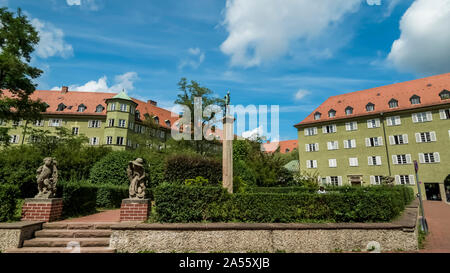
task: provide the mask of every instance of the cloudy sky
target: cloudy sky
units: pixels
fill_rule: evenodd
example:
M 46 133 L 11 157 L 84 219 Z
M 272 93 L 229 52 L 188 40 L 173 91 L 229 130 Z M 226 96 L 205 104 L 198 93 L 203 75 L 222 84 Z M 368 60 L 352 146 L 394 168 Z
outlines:
M 118 92 L 123 89 L 136 98 L 156 100 L 163 107 L 171 107 L 177 93 L 177 83 L 182 76 L 200 82 L 222 97 L 230 90 L 233 104 L 280 105 L 280 139 L 284 140 L 297 138 L 294 124 L 299 122 L 329 96 L 443 73 L 450 72 L 450 32 L 448 26 L 450 15 L 450 0 L 161 0 L 0 0 L 0 5 L 7 5 L 12 11 L 20 6 L 40 33 L 41 41 L 34 54 L 33 64 L 46 71 L 38 81 L 38 89 L 51 89 L 67 84 L 72 90 Z

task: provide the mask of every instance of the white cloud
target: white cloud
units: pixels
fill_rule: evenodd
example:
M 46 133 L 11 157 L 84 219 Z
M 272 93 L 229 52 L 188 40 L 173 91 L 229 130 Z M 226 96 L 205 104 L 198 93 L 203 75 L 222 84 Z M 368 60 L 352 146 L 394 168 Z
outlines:
M 81 5 L 81 0 L 66 0 L 67 4 L 70 6 L 77 5 L 77 6 Z
M 450 32 L 448 29 L 448 20 L 450 17 L 450 0 L 416 0 L 405 13 L 400 22 L 400 27 L 401 33 L 399 39 L 394 42 L 387 59 L 399 70 L 424 74 L 446 73 L 450 71 Z
M 189 47 L 188 52 L 190 56 L 181 61 L 179 65 L 178 64 L 178 69 L 182 69 L 187 66 L 194 68 L 192 69 L 197 69 L 203 62 L 205 58 L 205 53 L 200 50 L 200 48 L 190 48 Z
M 263 130 L 262 126 L 261 126 L 252 130 L 246 131 L 242 133 L 242 137 L 246 139 L 252 140 L 256 140 L 258 137 L 262 137 L 263 135 Z
M 275 1 L 271 0 L 227 0 L 226 4 L 224 24 L 229 34 L 227 38 L 221 45 L 221 52 L 231 56 L 231 64 L 246 67 L 257 66 L 264 62 L 274 59 L 287 53 L 292 43 L 298 41 L 309 41 L 319 39 L 328 27 L 341 21 L 345 14 L 356 11 L 361 4 L 361 0 L 323 0 L 319 1 L 301 0 L 292 1 L 288 0 Z
M 73 50 L 72 46 L 64 41 L 64 32 L 60 29 L 56 27 L 51 23 L 45 22 L 35 18 L 31 20 L 32 25 L 34 26 L 39 33 L 40 41 L 36 48 L 36 53 L 39 57 L 44 58 L 48 58 L 54 56 L 60 56 L 64 58 L 71 57 L 73 54 Z
M 303 89 L 299 89 L 295 94 L 295 100 L 300 100 L 304 98 L 306 96 L 310 94 L 311 93 L 307 90 Z
M 115 76 L 114 81 L 114 85 L 108 87 L 108 80 L 106 76 L 101 77 L 97 80 L 93 80 L 88 82 L 83 85 L 70 85 L 69 90 L 75 91 L 98 92 L 113 92 L 117 93 L 123 90 L 129 91 L 134 90 L 134 83 L 138 78 L 138 74 L 135 72 L 127 72 L 127 73 L 120 75 Z M 51 90 L 60 90 L 62 87 L 55 87 Z

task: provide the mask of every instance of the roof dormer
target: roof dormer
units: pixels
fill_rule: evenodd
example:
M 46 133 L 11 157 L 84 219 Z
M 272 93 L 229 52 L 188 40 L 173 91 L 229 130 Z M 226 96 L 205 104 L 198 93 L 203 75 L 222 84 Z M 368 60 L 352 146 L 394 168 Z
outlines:
M 445 89 L 439 93 L 439 95 L 442 101 L 443 100 L 450 99 L 450 91 L 449 91 Z
M 346 107 L 345 111 L 346 115 L 352 115 L 353 113 L 353 108 L 351 106 L 347 106 L 349 107 Z
M 319 120 L 321 117 L 321 113 L 320 112 L 316 112 L 314 115 L 314 119 L 317 120 Z
M 393 99 L 390 100 L 388 104 L 389 104 L 389 108 L 397 108 L 398 106 L 398 102 L 397 100 L 393 98 Z
M 62 103 L 61 102 L 58 106 L 56 111 L 62 111 L 68 107 L 64 104 Z
M 328 112 L 328 117 L 332 118 L 336 116 L 336 111 L 334 109 L 330 109 Z
M 369 102 L 366 106 L 366 110 L 367 112 L 371 112 L 375 110 L 375 105 L 373 103 Z

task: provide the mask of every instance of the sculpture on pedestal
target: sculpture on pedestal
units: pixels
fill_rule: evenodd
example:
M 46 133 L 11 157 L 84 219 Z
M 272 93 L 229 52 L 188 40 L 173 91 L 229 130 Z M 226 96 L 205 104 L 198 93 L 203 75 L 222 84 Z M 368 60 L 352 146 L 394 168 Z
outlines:
M 146 186 L 145 187 L 146 174 L 144 168 L 144 162 L 142 158 L 137 158 L 136 160 L 132 161 L 130 161 L 128 166 L 127 173 L 128 177 L 130 181 L 129 194 L 129 198 L 132 199 L 143 199 L 145 198 L 145 194 Z
M 46 199 L 55 197 L 56 193 L 56 186 L 58 178 L 57 163 L 55 159 L 51 157 L 47 157 L 43 159 L 44 164 L 37 169 L 37 174 L 36 178 L 37 178 L 38 189 L 39 193 L 34 198 L 44 198 Z

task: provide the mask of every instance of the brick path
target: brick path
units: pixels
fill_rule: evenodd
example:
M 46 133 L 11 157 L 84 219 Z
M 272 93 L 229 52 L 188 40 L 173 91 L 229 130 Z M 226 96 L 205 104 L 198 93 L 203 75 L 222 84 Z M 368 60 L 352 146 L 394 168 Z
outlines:
M 427 221 L 430 232 L 426 238 L 425 245 L 425 249 L 419 252 L 426 253 L 439 253 L 441 252 L 450 253 L 450 204 L 446 204 L 445 202 L 433 201 L 424 201 L 424 211 Z
M 119 222 L 120 220 L 120 209 L 115 209 L 117 210 L 109 210 L 98 213 L 91 215 L 78 218 L 76 218 L 60 221 L 63 222 Z

